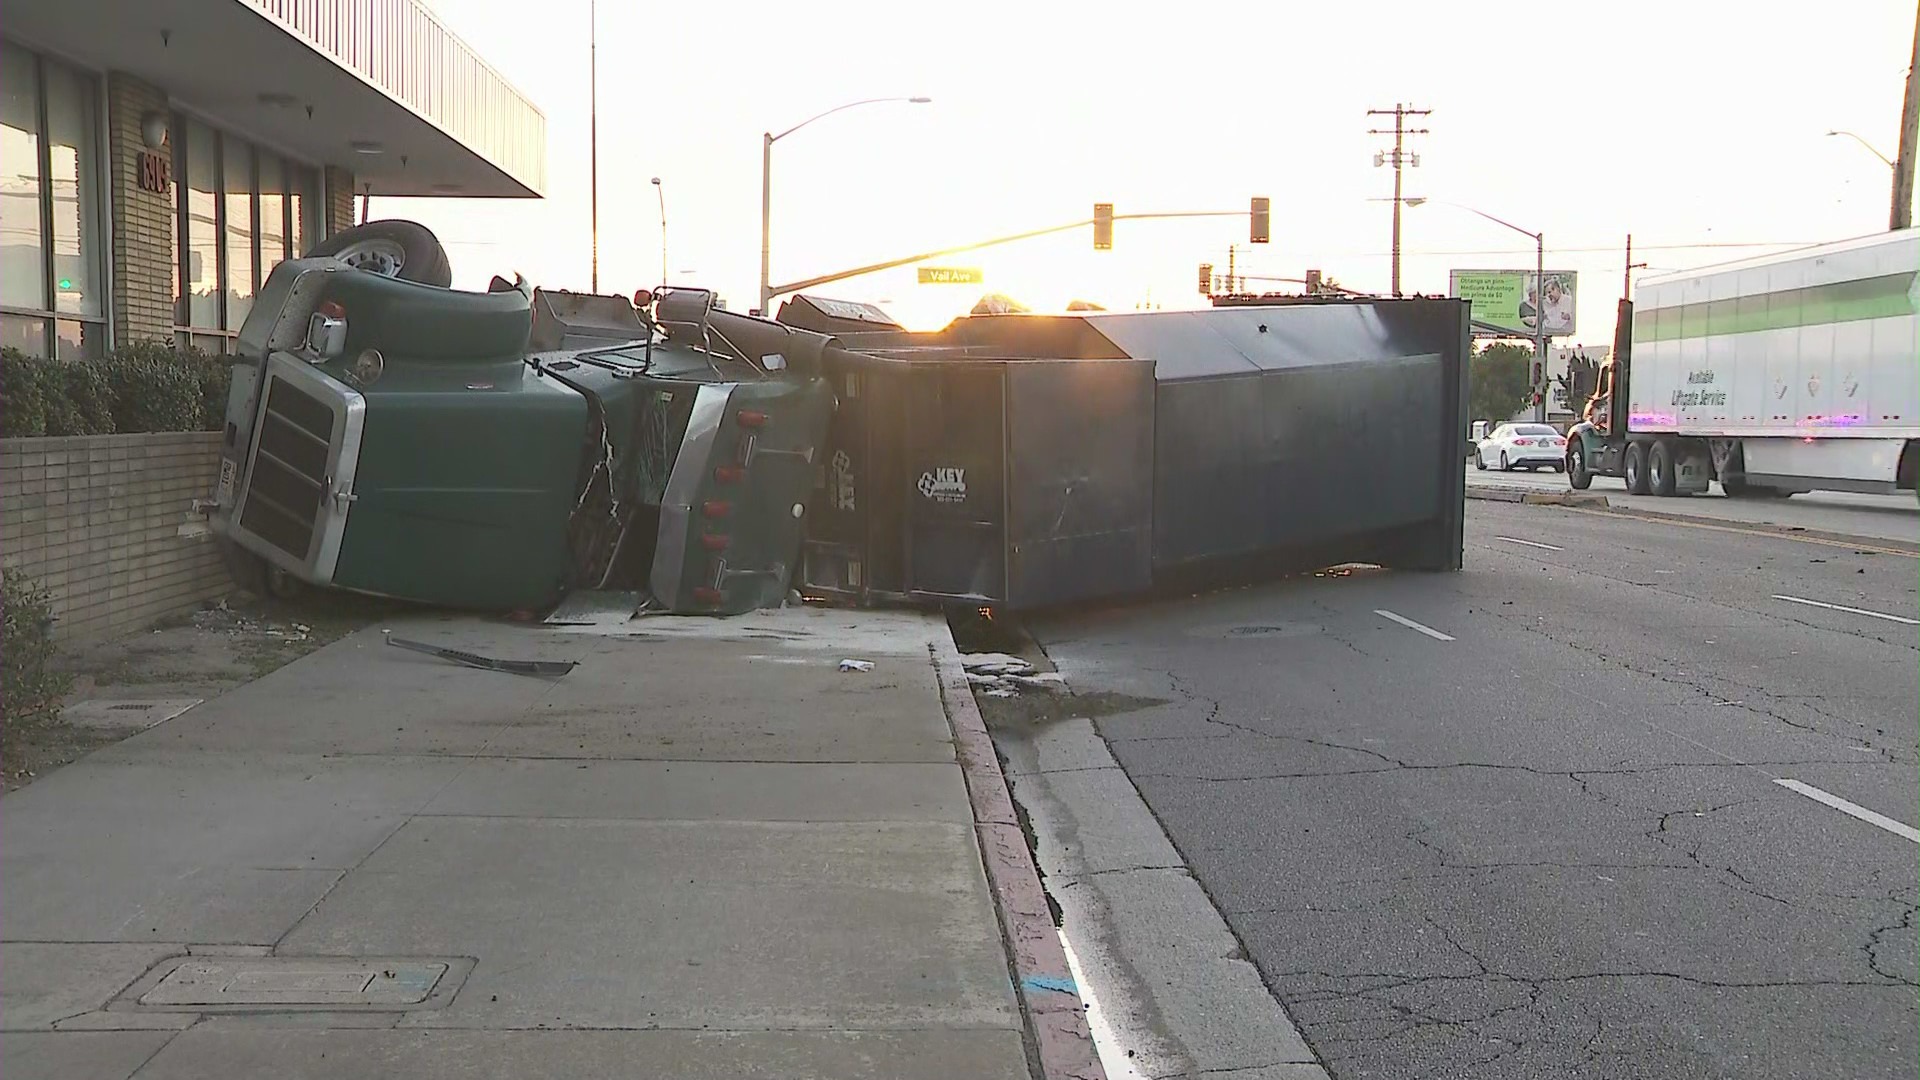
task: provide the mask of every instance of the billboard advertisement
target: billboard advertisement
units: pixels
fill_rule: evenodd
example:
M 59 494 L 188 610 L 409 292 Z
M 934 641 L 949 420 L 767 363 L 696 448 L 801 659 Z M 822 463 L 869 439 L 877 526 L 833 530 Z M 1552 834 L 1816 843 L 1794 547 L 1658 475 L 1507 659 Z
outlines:
M 1536 312 L 1540 309 L 1542 290 L 1536 286 L 1536 274 L 1532 271 L 1514 270 L 1455 270 L 1450 272 L 1449 295 L 1471 301 L 1471 317 L 1476 323 L 1475 333 L 1484 336 L 1502 333 L 1517 337 L 1530 337 L 1534 334 Z M 1545 273 L 1544 304 L 1546 315 L 1545 331 L 1548 336 L 1572 335 L 1575 329 L 1576 272 L 1549 272 Z

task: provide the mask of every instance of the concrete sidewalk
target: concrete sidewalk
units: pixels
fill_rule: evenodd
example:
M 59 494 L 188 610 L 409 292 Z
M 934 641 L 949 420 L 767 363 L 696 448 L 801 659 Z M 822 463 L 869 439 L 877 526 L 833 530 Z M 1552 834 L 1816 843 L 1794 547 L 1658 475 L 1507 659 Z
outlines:
M 446 617 L 388 624 L 395 635 L 499 657 L 580 661 L 570 674 L 550 681 L 468 668 L 384 645 L 379 628 L 364 631 L 46 778 L 0 802 L 0 1016 L 7 1078 L 664 1077 L 1028 1077 L 1022 1016 L 929 646 L 952 647 L 936 617 L 797 609 L 726 620 L 670 619 L 533 629 Z M 874 661 L 873 671 L 839 672 L 842 657 Z

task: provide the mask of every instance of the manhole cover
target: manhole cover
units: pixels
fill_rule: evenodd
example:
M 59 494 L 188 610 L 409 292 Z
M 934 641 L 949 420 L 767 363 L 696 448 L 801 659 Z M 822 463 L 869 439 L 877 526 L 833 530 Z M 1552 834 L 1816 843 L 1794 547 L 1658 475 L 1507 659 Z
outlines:
M 201 703 L 201 699 L 175 699 L 125 700 L 97 700 L 77 702 L 63 707 L 61 713 L 63 719 L 78 726 L 119 728 L 132 727 L 144 729 L 174 718 Z
M 163 965 L 128 993 L 135 1007 L 160 1010 L 219 1011 L 225 1009 L 401 1009 L 420 1006 L 436 995 L 444 998 L 458 979 L 445 979 L 457 962 L 449 960 L 279 957 L 184 957 Z

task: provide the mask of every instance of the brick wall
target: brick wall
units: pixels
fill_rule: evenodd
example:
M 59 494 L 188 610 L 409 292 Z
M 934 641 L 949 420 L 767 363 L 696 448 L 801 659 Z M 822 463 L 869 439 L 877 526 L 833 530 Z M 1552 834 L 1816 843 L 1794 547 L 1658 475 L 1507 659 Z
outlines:
M 173 322 L 173 275 L 175 208 L 172 194 L 147 191 L 140 187 L 140 155 L 146 148 L 141 129 L 141 118 L 150 111 L 167 112 L 168 100 L 164 92 L 132 76 L 115 71 L 107 79 L 112 259 L 112 306 L 115 340 L 120 346 L 146 339 L 171 339 Z
M 355 203 L 355 179 L 351 172 L 329 165 L 324 171 L 324 185 L 325 197 L 321 225 L 323 238 L 356 224 Z
M 57 638 L 67 642 L 97 640 L 143 628 L 161 617 L 193 608 L 230 591 L 230 584 L 203 515 L 193 508 L 194 500 L 209 497 L 217 476 L 220 433 L 212 432 L 0 439 L 0 561 L 8 572 L 22 572 L 48 588 L 54 596 Z

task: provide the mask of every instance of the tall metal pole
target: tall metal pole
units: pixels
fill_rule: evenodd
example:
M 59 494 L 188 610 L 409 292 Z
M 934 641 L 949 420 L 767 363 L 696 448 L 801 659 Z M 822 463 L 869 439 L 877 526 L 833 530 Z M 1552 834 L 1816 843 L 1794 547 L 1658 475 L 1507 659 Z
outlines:
M 1397 298 L 1401 296 L 1403 177 L 1402 161 L 1404 130 L 1404 117 L 1403 106 L 1396 104 L 1394 115 L 1395 120 L 1394 143 L 1394 174 L 1391 249 L 1391 295 Z
M 1895 163 L 1889 229 L 1898 230 L 1910 227 L 1915 184 L 1916 153 L 1920 150 L 1920 133 L 1916 130 L 1920 125 L 1920 88 L 1916 87 L 1916 68 L 1920 68 L 1920 14 L 1917 14 L 1913 53 L 1905 86 L 1899 148 Z
M 1546 385 L 1547 381 L 1546 372 L 1547 351 L 1546 340 L 1546 303 L 1544 273 L 1544 233 L 1536 233 L 1535 330 L 1535 353 L 1538 369 L 1533 389 L 1535 397 L 1534 410 L 1534 421 L 1544 423 L 1547 418 Z
M 667 225 L 664 198 L 664 187 L 661 178 L 656 176 L 651 179 L 651 183 L 656 187 L 659 203 L 661 243 L 661 272 L 660 283 L 665 286 L 668 276 Z
M 597 130 L 597 19 L 596 0 L 589 0 L 590 75 L 590 222 L 591 246 L 590 291 L 598 295 Z
M 771 149 L 774 141 L 772 132 L 764 132 L 763 137 L 763 155 L 761 239 L 759 290 L 759 312 L 763 318 L 772 318 L 769 308 L 771 299 L 770 284 L 770 172 Z

